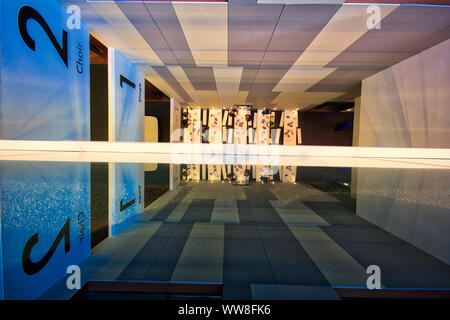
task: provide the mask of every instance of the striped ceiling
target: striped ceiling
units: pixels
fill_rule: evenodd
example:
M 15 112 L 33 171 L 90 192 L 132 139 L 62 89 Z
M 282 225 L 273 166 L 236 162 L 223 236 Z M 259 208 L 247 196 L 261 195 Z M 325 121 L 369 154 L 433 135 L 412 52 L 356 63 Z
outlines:
M 66 5 L 77 4 L 81 7 L 82 19 L 91 27 L 91 33 L 109 47 L 118 48 L 131 61 L 137 64 L 148 80 L 170 97 L 174 98 L 184 105 L 204 107 L 229 107 L 235 104 L 251 104 L 255 107 L 270 107 L 307 109 L 329 101 L 349 101 L 360 94 L 360 84 L 363 79 L 449 38 L 450 34 L 450 7 L 388 4 L 381 5 L 381 29 L 367 29 L 368 4 L 343 4 L 344 0 L 328 0 L 326 4 L 298 4 L 303 0 L 230 0 L 226 2 L 207 3 L 119 1 L 113 2 L 59 0 Z

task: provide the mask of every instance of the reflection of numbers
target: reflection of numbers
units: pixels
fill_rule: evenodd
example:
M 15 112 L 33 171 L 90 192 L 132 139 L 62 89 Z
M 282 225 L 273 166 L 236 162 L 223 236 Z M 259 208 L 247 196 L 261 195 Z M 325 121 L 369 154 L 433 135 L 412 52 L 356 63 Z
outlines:
M 128 202 L 124 204 L 123 203 L 123 198 L 120 202 L 120 212 L 124 211 L 126 209 L 135 203 L 135 199 L 133 199 Z
M 32 275 L 40 271 L 48 262 L 54 253 L 58 245 L 64 236 L 64 247 L 65 253 L 70 252 L 70 218 L 68 218 L 56 238 L 47 252 L 43 258 L 39 261 L 35 263 L 30 260 L 31 251 L 36 243 L 38 242 L 38 233 L 35 233 L 27 242 L 23 250 L 22 259 L 22 266 L 25 273 L 29 275 Z
M 134 83 L 128 79 L 124 76 L 120 74 L 120 86 L 123 87 L 123 82 L 124 82 L 131 87 L 135 89 L 135 83 Z
M 34 9 L 28 6 L 24 6 L 20 8 L 18 15 L 18 22 L 19 30 L 23 40 L 31 50 L 35 51 L 35 42 L 30 36 L 27 29 L 27 21 L 30 19 L 35 20 L 42 28 L 46 33 L 55 48 L 66 66 L 68 68 L 68 34 L 66 30 L 62 29 L 62 43 L 63 41 L 62 48 L 59 44 L 50 28 L 44 18 Z

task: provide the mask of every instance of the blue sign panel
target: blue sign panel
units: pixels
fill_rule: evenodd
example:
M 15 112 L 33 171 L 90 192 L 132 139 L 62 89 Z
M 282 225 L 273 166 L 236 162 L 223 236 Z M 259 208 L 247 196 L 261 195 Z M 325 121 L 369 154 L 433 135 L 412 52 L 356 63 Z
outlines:
M 113 138 L 114 141 L 127 141 L 131 142 L 144 141 L 145 100 L 144 93 L 145 80 L 143 74 L 138 70 L 136 66 L 123 57 L 116 49 L 109 49 L 110 61 L 110 76 L 113 81 L 110 88 L 112 95 L 112 108 L 114 108 L 114 119 L 109 119 L 114 125 L 112 132 L 116 135 Z
M 111 132 L 114 141 L 144 141 L 145 99 L 144 92 L 145 82 L 144 75 L 138 70 L 136 66 L 128 61 L 116 49 L 109 49 L 110 91 L 111 107 L 113 110 L 109 113 L 114 116 L 110 118 Z M 111 164 L 111 173 L 110 180 L 113 194 L 110 199 L 111 217 L 110 215 L 111 236 L 117 235 L 122 229 L 136 218 L 139 214 L 143 212 L 144 206 L 143 192 L 144 184 L 144 169 L 143 164 Z
M 70 12 L 56 0 L 16 0 L 12 1 L 0 1 L 0 36 L 1 40 L 0 89 L 0 139 L 41 140 L 90 140 L 89 29 L 82 21 L 78 27 L 69 28 Z M 64 276 L 68 265 L 81 263 L 90 253 L 90 163 L 24 163 L 2 162 L 0 166 L 0 183 L 1 259 L 4 299 L 32 299 L 37 297 Z
M 143 165 L 139 164 L 119 163 L 114 164 L 115 176 L 115 187 L 116 197 L 111 222 L 111 235 L 115 236 L 121 231 L 141 213 L 142 213 L 144 200 L 143 180 L 144 176 Z
M 66 8 L 55 0 L 38 1 L 26 0 L 1 1 L 1 52 L 2 60 L 0 68 L 0 139 L 43 140 L 90 140 L 90 128 L 89 39 L 89 29 L 83 22 L 78 29 L 69 29 L 67 25 L 70 14 L 66 13 Z
M 1 228 L 2 230 L 1 215 L 1 207 L 0 210 L 0 300 L 3 300 L 4 298 L 4 294 L 3 275 L 3 265 L 2 248 L 2 235 Z
M 79 265 L 90 253 L 90 163 L 55 163 L 3 162 L 0 165 L 1 211 L 3 262 L 3 272 L 5 299 L 33 299 L 37 297 L 66 275 L 66 270 L 69 265 Z

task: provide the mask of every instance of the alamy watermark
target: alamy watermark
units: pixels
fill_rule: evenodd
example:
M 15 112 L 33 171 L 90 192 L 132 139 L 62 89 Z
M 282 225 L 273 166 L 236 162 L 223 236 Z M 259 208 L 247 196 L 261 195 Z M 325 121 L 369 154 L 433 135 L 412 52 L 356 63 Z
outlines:
M 66 25 L 69 30 L 77 29 L 81 29 L 81 10 L 79 6 L 77 5 L 71 5 L 67 8 L 66 13 L 70 15 L 69 16 L 66 21 Z
M 77 265 L 69 265 L 66 270 L 66 274 L 70 274 L 68 277 L 66 281 L 66 285 L 69 290 L 80 289 L 81 289 L 81 270 L 79 266 Z
M 379 266 L 377 265 L 371 265 L 367 267 L 366 272 L 366 273 L 371 275 L 367 278 L 366 284 L 367 288 L 371 290 L 376 289 L 381 289 L 381 270 Z
M 376 5 L 372 5 L 368 6 L 366 11 L 369 16 L 366 21 L 367 28 L 370 30 L 377 29 L 381 29 L 381 11 L 380 6 Z

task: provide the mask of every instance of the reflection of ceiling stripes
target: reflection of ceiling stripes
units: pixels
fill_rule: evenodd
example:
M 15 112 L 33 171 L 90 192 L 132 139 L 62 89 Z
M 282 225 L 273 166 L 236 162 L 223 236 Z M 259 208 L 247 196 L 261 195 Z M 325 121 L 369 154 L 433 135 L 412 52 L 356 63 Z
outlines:
M 76 4 L 81 7 L 82 19 L 90 26 L 92 34 L 108 46 L 119 49 L 127 59 L 137 64 L 151 82 L 166 94 L 183 104 L 200 107 L 229 107 L 234 104 L 251 104 L 255 107 L 308 108 L 329 101 L 349 101 L 360 94 L 361 80 L 445 40 L 450 38 L 450 6 L 381 5 L 381 29 L 367 30 L 367 4 L 342 4 L 342 0 L 329 1 L 325 4 L 313 4 L 309 1 L 297 0 L 232 0 L 216 3 L 146 2 L 135 1 L 125 2 L 87 2 L 59 0 L 67 5 Z

